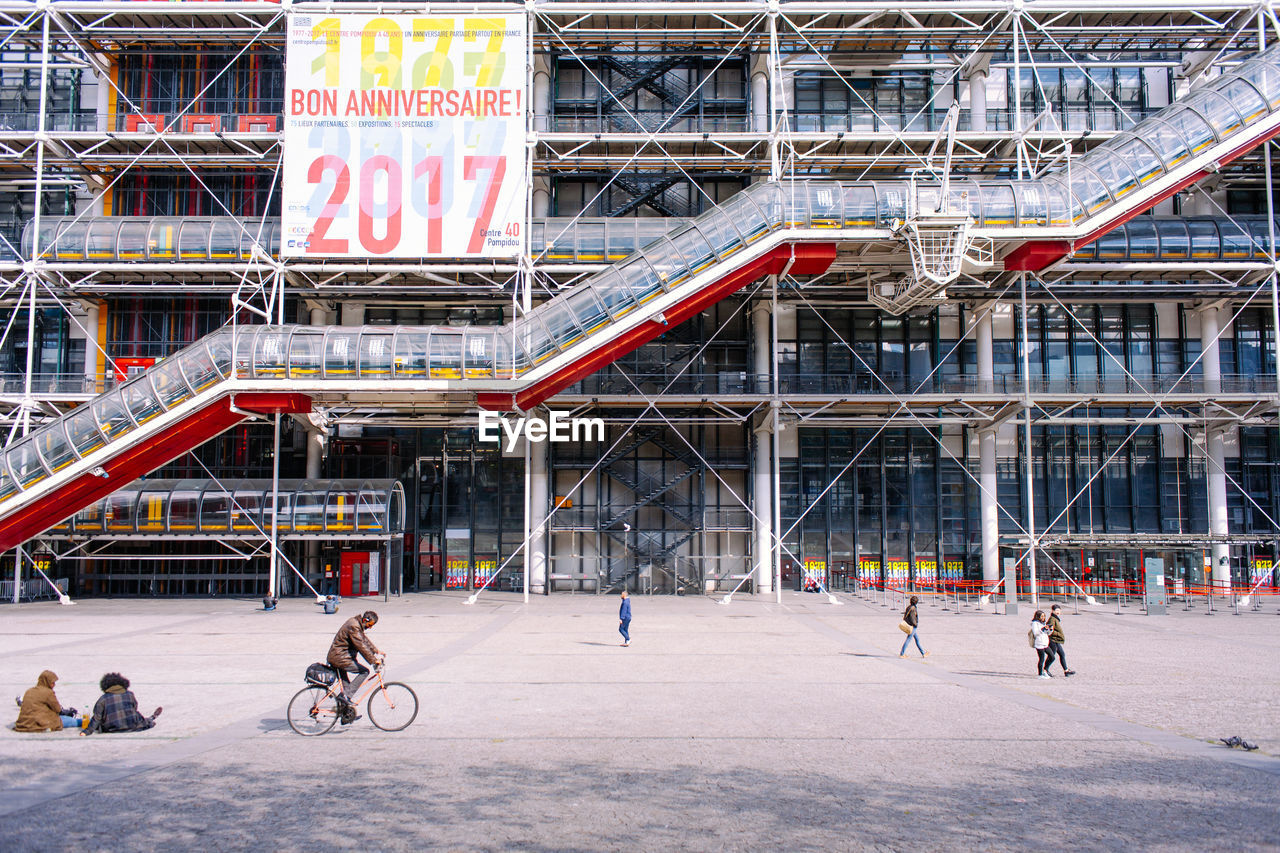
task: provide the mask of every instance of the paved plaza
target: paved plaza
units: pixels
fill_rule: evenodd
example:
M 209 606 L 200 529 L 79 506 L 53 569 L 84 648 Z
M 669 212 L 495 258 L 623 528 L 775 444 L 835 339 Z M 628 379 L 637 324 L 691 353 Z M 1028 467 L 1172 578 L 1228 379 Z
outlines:
M 146 733 L 94 736 L 0 733 L 0 850 L 615 850 L 1280 849 L 1280 615 L 1273 600 L 1257 611 L 1175 610 L 1160 618 L 1107 606 L 1066 610 L 1067 650 L 1077 677 L 1038 681 L 1026 636 L 1029 608 L 1010 618 L 970 608 L 922 607 L 921 636 L 932 656 L 899 658 L 898 611 L 877 601 L 787 592 L 782 602 L 741 595 L 725 606 L 710 598 L 635 597 L 632 647 L 618 646 L 616 596 L 558 595 L 525 603 L 516 595 L 415 594 L 391 601 L 346 602 L 330 617 L 307 600 L 287 600 L 272 614 L 245 600 L 102 600 L 3 607 L 0 626 L 18 694 L 46 667 L 59 674 L 57 693 L 64 704 L 92 707 L 101 673 L 117 669 L 130 678 L 144 712 L 165 706 L 156 728 Z M 290 731 L 283 714 L 309 663 L 322 659 L 339 621 L 368 606 L 382 614 L 371 635 L 389 655 L 389 676 L 412 684 L 423 702 L 420 716 L 406 732 L 382 733 L 364 719 L 317 739 Z M 1253 754 L 1215 744 L 1231 734 L 1261 745 Z

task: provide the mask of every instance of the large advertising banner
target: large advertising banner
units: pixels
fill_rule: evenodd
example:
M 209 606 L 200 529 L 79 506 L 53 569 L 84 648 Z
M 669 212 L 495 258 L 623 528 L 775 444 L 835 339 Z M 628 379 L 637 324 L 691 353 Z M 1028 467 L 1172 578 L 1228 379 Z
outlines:
M 286 257 L 318 256 L 367 259 L 450 257 L 513 258 L 522 253 L 525 196 L 526 20 L 524 14 L 420 15 L 293 14 L 289 19 L 287 44 L 281 254 Z

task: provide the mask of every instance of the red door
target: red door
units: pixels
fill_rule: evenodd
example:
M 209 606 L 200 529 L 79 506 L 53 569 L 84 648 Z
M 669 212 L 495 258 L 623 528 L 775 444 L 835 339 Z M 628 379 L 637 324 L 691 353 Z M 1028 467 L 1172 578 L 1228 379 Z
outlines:
M 344 597 L 367 595 L 369 562 L 369 552 L 343 552 L 340 556 L 339 596 Z

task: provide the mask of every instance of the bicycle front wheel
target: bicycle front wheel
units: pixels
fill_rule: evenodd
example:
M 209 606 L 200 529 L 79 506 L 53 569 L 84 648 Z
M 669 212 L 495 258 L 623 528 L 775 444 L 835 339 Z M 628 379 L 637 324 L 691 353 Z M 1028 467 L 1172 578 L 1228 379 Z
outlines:
M 310 686 L 299 691 L 289 703 L 287 714 L 289 725 L 297 733 L 304 736 L 315 736 L 324 734 L 333 728 L 338 719 L 336 698 L 323 688 Z
M 382 685 L 371 693 L 367 701 L 367 708 L 370 721 L 377 727 L 385 731 L 399 731 L 408 727 L 416 717 L 418 710 L 418 699 L 413 690 L 403 683 L 391 682 Z

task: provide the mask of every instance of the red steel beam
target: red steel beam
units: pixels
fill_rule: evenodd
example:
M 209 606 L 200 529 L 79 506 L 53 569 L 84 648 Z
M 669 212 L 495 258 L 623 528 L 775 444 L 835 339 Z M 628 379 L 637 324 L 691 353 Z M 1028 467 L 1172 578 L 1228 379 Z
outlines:
M 815 275 L 824 272 L 836 258 L 836 245 L 829 243 L 782 244 L 708 285 L 686 300 L 662 312 L 665 323 L 654 319 L 646 321 L 529 388 L 513 394 L 506 392 L 482 392 L 477 394 L 477 404 L 486 410 L 509 411 L 516 407 L 526 410 L 537 405 L 564 388 L 597 371 L 660 335 L 709 306 L 723 299 L 764 275 L 774 275 L 786 272 L 802 275 Z
M 1121 215 L 1099 227 L 1082 239 L 1070 242 L 1057 240 L 1049 241 L 1031 241 L 1018 247 L 1005 257 L 1005 269 L 1011 271 L 1039 271 L 1059 261 L 1076 249 L 1090 244 L 1099 237 L 1120 226 L 1183 189 L 1209 175 L 1209 170 L 1201 169 L 1141 205 Z M 1280 125 L 1255 138 L 1243 142 L 1217 161 L 1217 169 L 1256 147 L 1269 141 L 1280 134 Z
M 104 461 L 101 467 L 106 477 L 87 472 L 0 520 L 0 551 L 8 550 L 47 530 L 80 510 L 209 440 L 245 419 L 245 412 L 263 413 L 306 412 L 311 410 L 311 399 L 302 393 L 237 393 L 234 398 L 222 397 L 195 411 L 151 437 Z

